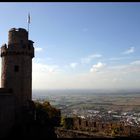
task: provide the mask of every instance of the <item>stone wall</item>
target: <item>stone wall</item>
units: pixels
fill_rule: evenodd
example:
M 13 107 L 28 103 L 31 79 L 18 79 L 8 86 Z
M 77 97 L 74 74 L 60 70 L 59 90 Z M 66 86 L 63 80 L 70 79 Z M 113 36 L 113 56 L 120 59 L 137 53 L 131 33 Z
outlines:
M 10 132 L 13 126 L 14 126 L 15 118 L 15 113 L 14 96 L 12 94 L 11 90 L 2 88 L 0 88 L 0 138 L 7 136 Z
M 98 133 L 102 132 L 104 135 L 117 136 L 132 136 L 132 135 L 136 136 L 140 135 L 140 127 L 136 127 L 128 126 L 127 124 L 127 126 L 122 122 L 115 121 L 109 122 L 104 122 L 97 120 L 84 119 L 79 117 L 73 117 L 72 119 L 71 117 L 72 124 L 71 129 L 74 130 L 85 131 L 94 133 Z M 65 123 L 69 124 L 69 121 L 68 123 L 66 118 Z

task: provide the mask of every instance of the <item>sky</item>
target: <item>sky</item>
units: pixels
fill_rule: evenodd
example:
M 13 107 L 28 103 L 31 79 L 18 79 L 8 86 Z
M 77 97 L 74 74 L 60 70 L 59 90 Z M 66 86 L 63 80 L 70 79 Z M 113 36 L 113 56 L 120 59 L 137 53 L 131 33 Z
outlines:
M 8 31 L 12 28 L 28 28 L 27 19 L 28 13 L 30 13 L 31 21 L 29 28 L 29 39 L 34 41 L 35 52 L 35 56 L 33 59 L 33 64 L 32 81 L 33 89 L 114 89 L 139 89 L 140 77 L 140 3 L 106 2 L 40 2 L 0 2 L 0 43 L 1 45 L 8 42 Z

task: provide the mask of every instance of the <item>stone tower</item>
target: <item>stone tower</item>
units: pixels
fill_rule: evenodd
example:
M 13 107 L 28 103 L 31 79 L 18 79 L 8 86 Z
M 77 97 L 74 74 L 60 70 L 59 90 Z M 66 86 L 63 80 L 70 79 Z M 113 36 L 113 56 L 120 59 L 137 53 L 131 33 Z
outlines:
M 21 107 L 25 105 L 27 101 L 32 99 L 32 59 L 34 56 L 34 49 L 33 44 L 34 42 L 28 39 L 28 33 L 25 29 L 21 28 L 15 29 L 17 28 L 11 28 L 13 29 L 9 30 L 8 39 L 8 45 L 4 44 L 1 48 L 2 65 L 1 82 L 1 87 L 4 88 L 11 88 L 15 97 L 15 105 L 19 107 Z

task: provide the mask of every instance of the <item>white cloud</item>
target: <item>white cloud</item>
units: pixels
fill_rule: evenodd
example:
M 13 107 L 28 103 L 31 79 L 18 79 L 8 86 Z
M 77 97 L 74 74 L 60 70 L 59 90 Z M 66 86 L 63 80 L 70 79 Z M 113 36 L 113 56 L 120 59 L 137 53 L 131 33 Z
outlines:
M 33 73 L 55 73 L 60 71 L 59 66 L 57 65 L 50 65 L 39 63 L 33 63 Z
M 134 53 L 135 49 L 135 47 L 130 47 L 129 49 L 123 52 L 123 54 L 129 54 Z
M 130 59 L 132 57 L 114 57 L 110 58 L 107 60 L 112 61 L 120 61 L 121 60 Z
M 81 63 L 83 63 L 87 64 L 91 62 L 94 58 L 99 58 L 103 56 L 100 54 L 93 54 L 91 55 L 90 55 L 86 57 L 81 59 Z
M 36 47 L 35 50 L 37 52 L 39 52 L 43 50 L 44 49 L 40 47 Z
M 137 60 L 132 62 L 129 64 L 136 65 L 140 65 L 140 60 Z
M 121 82 L 122 80 L 122 78 L 113 78 L 112 82 Z
M 124 65 L 110 66 L 101 62 L 99 62 L 92 66 L 91 70 L 90 71 L 92 72 L 78 73 L 68 73 L 67 71 L 63 71 L 64 67 L 61 67 L 57 65 L 47 65 L 43 63 L 37 63 L 33 62 L 33 89 L 64 89 L 69 88 L 90 89 L 112 89 L 131 88 L 137 88 L 139 87 L 140 79 L 140 65 L 135 65 L 135 63 Z M 71 65 L 72 67 L 76 67 L 77 66 L 76 62 L 72 62 Z M 139 63 L 139 60 L 135 61 L 133 62 Z M 71 64 L 66 66 L 70 67 L 70 65 Z
M 42 63 L 37 63 L 33 62 L 33 70 L 32 75 L 33 89 L 47 89 L 49 88 L 54 89 L 58 87 L 59 87 L 60 84 L 62 87 L 63 81 L 61 81 L 61 80 L 63 76 L 64 72 L 60 67 L 61 66 L 55 65 L 49 65 Z M 63 71 L 63 75 L 62 73 Z M 58 86 L 57 85 L 58 83 Z
M 52 58 L 51 57 L 47 57 L 46 60 L 52 60 Z
M 71 63 L 70 62 L 70 67 L 73 68 L 74 68 L 79 64 L 75 62 Z
M 140 73 L 140 65 L 138 64 L 138 60 L 137 62 L 136 61 L 132 62 L 130 64 L 124 65 L 110 66 L 106 69 L 111 73 L 115 73 L 114 72 L 121 74 L 124 74 L 133 75 L 133 73 Z
M 39 62 L 45 61 L 44 60 L 44 59 L 39 57 L 35 57 L 37 58 L 33 59 L 33 63 L 34 61 Z
M 135 66 L 130 64 L 126 65 L 111 66 L 107 66 L 104 64 L 100 62 L 95 65 L 94 64 L 92 68 L 97 70 L 97 69 L 101 71 L 102 72 L 93 72 L 77 73 L 73 74 L 73 73 L 68 74 L 60 69 L 60 66 L 54 65 L 37 64 L 33 64 L 33 89 L 64 89 L 68 88 L 85 89 L 112 89 L 131 88 L 137 88 L 139 87 L 140 79 L 140 65 L 135 65 Z
M 91 69 L 90 68 L 90 72 L 97 72 L 103 68 L 104 68 L 104 67 L 106 64 L 99 62 L 97 64 L 93 65 Z
M 39 63 L 44 64 L 48 62 L 51 62 L 53 59 L 49 57 L 37 57 L 34 59 L 33 60 L 34 63 Z
M 127 65 L 117 65 L 113 66 L 109 66 L 108 69 L 112 71 L 113 71 L 116 70 L 114 71 L 118 70 L 122 70 L 127 68 L 129 66 Z

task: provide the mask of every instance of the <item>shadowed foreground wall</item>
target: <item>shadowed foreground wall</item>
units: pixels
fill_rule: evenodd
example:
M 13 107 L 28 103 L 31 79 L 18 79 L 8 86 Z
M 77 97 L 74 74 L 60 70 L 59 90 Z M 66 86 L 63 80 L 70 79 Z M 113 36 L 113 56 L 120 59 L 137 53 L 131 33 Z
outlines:
M 1 88 L 0 89 L 0 127 L 1 125 L 0 130 L 0 138 L 4 137 L 6 135 L 10 132 L 12 127 L 13 127 L 15 120 L 15 109 L 14 100 L 14 96 L 13 96 L 11 91 L 7 89 Z

